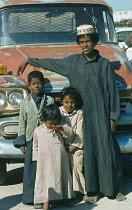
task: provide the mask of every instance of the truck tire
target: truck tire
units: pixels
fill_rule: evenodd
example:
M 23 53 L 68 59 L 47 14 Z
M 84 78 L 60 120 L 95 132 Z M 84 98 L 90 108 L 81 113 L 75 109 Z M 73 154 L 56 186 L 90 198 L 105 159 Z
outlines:
M 6 165 L 6 161 L 4 159 L 0 159 L 0 185 L 4 184 L 6 181 L 7 176 Z

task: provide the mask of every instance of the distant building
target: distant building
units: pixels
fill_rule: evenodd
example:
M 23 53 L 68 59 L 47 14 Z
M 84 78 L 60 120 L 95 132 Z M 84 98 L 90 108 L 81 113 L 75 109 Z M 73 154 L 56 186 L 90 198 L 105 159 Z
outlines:
M 115 27 L 132 27 L 132 11 L 116 11 L 118 12 L 113 12 L 113 16 L 115 25 Z

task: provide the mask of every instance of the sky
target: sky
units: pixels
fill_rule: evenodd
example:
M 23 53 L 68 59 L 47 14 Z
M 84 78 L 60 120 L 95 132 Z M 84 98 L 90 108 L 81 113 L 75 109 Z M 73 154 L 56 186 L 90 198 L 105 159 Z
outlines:
M 113 11 L 132 11 L 132 0 L 104 0 L 106 3 L 110 5 L 113 9 Z

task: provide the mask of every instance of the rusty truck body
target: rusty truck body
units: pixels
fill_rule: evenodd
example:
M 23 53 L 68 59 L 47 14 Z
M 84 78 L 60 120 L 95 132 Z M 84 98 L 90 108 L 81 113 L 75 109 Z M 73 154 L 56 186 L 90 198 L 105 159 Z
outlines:
M 6 163 L 13 159 L 17 160 L 24 159 L 24 155 L 20 151 L 20 150 L 13 147 L 13 139 L 17 137 L 19 118 L 19 108 L 21 99 L 27 96 L 28 92 L 27 83 L 27 75 L 30 71 L 37 70 L 42 71 L 46 79 L 44 90 L 45 93 L 51 95 L 57 100 L 58 100 L 61 89 L 69 84 L 67 78 L 47 70 L 29 66 L 21 77 L 16 77 L 16 72 L 19 64 L 28 57 L 49 58 L 62 58 L 77 53 L 81 53 L 81 49 L 77 44 L 75 40 L 76 34 L 76 27 L 82 24 L 90 24 L 94 26 L 99 34 L 100 38 L 98 45 L 96 47 L 99 51 L 101 55 L 109 59 L 116 74 L 116 80 L 120 94 L 121 104 L 121 118 L 117 123 L 117 130 L 116 134 L 120 147 L 122 153 L 132 153 L 132 81 L 132 66 L 125 53 L 119 46 L 117 42 L 113 19 L 112 8 L 102 0 L 35 0 L 24 0 L 18 1 L 14 0 L 2 1 L 0 0 L 0 63 L 7 65 L 7 74 L 0 74 L 0 184 L 4 183 L 6 179 Z

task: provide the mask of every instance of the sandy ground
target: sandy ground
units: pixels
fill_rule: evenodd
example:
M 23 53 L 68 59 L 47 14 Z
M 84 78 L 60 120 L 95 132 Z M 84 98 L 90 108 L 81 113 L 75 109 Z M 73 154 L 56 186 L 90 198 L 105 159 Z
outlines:
M 15 210 L 22 210 L 20 209 L 27 210 L 33 210 L 34 208 L 33 206 L 29 206 L 21 204 L 22 185 L 23 165 L 23 163 L 15 163 L 13 164 L 8 164 L 7 169 L 8 167 L 8 172 L 7 183 L 4 185 L 0 186 L 0 210 L 10 210 L 8 209 Z M 124 176 L 124 183 L 123 192 L 127 198 L 128 199 L 122 202 L 118 202 L 115 200 L 111 200 L 106 197 L 102 198 L 95 204 L 93 204 L 89 205 L 85 203 L 79 198 L 72 201 L 70 202 L 75 205 L 73 206 L 75 207 L 67 208 L 62 206 L 58 206 L 58 208 L 54 208 L 54 210 L 69 209 L 74 210 L 107 210 L 132 210 L 132 169 L 131 171 L 132 166 L 132 162 L 129 162 L 129 167 L 126 169 L 127 171 Z

